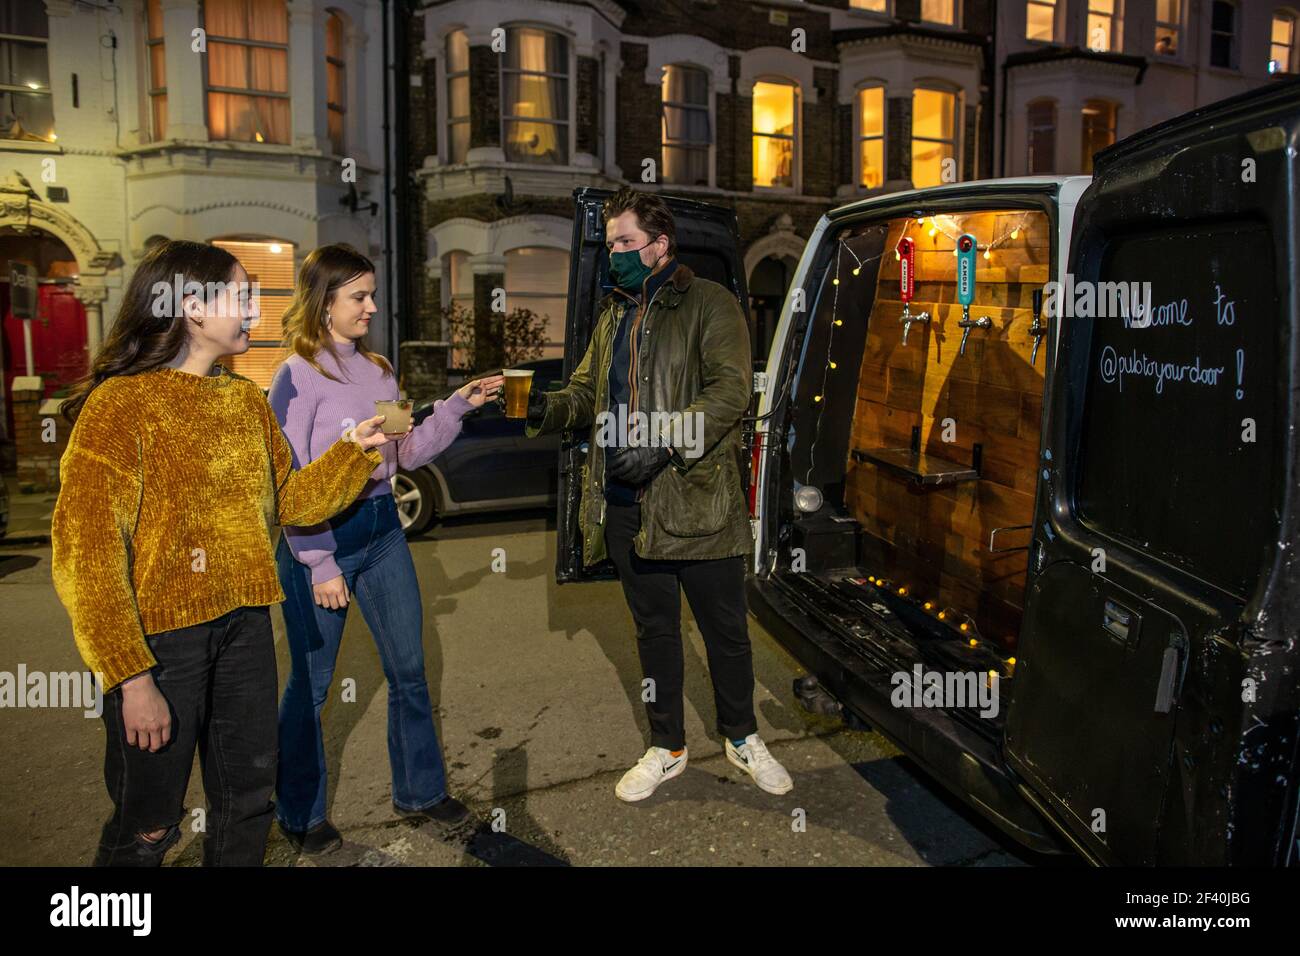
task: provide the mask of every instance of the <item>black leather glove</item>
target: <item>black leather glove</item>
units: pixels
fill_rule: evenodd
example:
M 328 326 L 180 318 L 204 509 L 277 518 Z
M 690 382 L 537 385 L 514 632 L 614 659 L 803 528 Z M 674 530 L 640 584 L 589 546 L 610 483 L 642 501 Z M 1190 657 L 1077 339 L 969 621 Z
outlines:
M 546 394 L 532 387 L 529 394 L 526 415 L 526 425 L 540 426 L 545 416 L 547 404 Z
M 611 449 L 607 458 L 607 475 L 634 486 L 646 484 L 668 465 L 670 460 L 669 448 L 661 446 L 634 446 L 622 448 Z

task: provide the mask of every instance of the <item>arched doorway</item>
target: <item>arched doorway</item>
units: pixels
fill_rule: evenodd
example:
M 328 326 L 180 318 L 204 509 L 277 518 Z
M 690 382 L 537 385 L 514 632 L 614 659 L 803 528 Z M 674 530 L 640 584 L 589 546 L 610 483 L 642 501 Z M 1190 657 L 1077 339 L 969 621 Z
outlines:
M 792 281 L 798 262 L 793 256 L 768 255 L 760 259 L 751 272 L 748 283 L 750 306 L 754 333 L 753 344 L 755 362 L 765 364 L 787 292 Z
M 102 307 L 107 297 L 106 274 L 121 263 L 116 253 L 104 251 L 88 229 L 64 210 L 42 201 L 26 179 L 16 171 L 0 184 L 0 346 L 3 350 L 3 419 L 6 437 L 13 434 L 11 393 L 13 377 L 29 375 L 28 355 L 32 356 L 30 372 L 41 377 L 46 398 L 53 395 L 87 372 L 90 356 L 97 352 L 103 333 Z M 36 277 L 38 293 L 36 317 L 29 322 L 13 318 L 8 281 L 10 260 L 30 265 Z

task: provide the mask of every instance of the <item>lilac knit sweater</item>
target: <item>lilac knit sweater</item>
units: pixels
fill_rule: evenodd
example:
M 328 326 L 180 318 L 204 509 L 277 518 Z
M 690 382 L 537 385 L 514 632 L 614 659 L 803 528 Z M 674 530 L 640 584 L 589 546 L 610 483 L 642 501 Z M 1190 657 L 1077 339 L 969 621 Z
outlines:
M 316 360 L 343 381 L 327 379 L 297 354 L 291 355 L 276 371 L 268 398 L 293 452 L 295 469 L 319 458 L 347 428 L 375 415 L 374 401 L 399 398 L 397 381 L 356 351 L 355 343 L 335 344 L 341 364 L 336 364 L 328 352 L 322 349 Z M 385 461 L 375 469 L 359 498 L 370 498 L 392 493 L 390 480 L 399 465 L 408 471 L 427 463 L 447 448 L 460 433 L 463 415 L 475 406 L 456 393 L 448 399 L 436 401 L 434 411 L 404 439 L 378 447 Z M 334 559 L 336 546 L 329 522 L 305 528 L 284 527 L 284 534 L 294 558 L 310 567 L 313 585 L 333 579 L 341 573 Z

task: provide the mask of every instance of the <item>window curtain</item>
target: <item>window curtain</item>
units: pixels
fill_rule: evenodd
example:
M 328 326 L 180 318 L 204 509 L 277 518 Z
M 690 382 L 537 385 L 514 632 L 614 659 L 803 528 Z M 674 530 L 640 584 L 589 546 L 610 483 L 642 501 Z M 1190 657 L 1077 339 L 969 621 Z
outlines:
M 290 111 L 288 98 L 252 95 L 258 92 L 288 93 L 288 60 L 286 48 L 272 48 L 220 42 L 222 38 L 254 40 L 288 45 L 287 11 L 283 0 L 204 0 L 205 27 L 208 33 L 207 58 L 209 87 L 249 90 L 250 95 L 209 91 L 208 102 L 210 135 L 215 139 L 289 144 L 290 140 Z
M 538 30 L 522 28 L 512 31 L 508 45 L 506 65 L 508 69 L 523 71 L 506 73 L 505 107 L 508 116 L 560 121 L 556 122 L 528 122 L 526 118 L 508 121 L 508 144 L 515 159 L 535 159 L 562 164 L 567 162 L 567 85 L 565 78 L 537 75 L 546 72 L 567 73 L 567 47 L 563 37 Z

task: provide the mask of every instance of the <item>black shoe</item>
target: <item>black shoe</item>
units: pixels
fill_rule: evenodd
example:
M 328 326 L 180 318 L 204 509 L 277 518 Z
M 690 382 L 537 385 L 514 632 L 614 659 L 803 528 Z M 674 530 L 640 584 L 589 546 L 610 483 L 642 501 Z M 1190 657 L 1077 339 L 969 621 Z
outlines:
M 327 820 L 305 832 L 293 831 L 286 828 L 283 823 L 279 823 L 280 830 L 292 845 L 300 852 L 311 855 L 317 855 L 329 853 L 341 847 L 343 842 L 341 833 Z
M 462 803 L 453 797 L 448 796 L 441 801 L 429 807 L 415 811 L 404 810 L 394 804 L 394 811 L 407 819 L 429 819 L 445 829 L 456 829 L 469 823 L 472 819 L 470 812 Z

